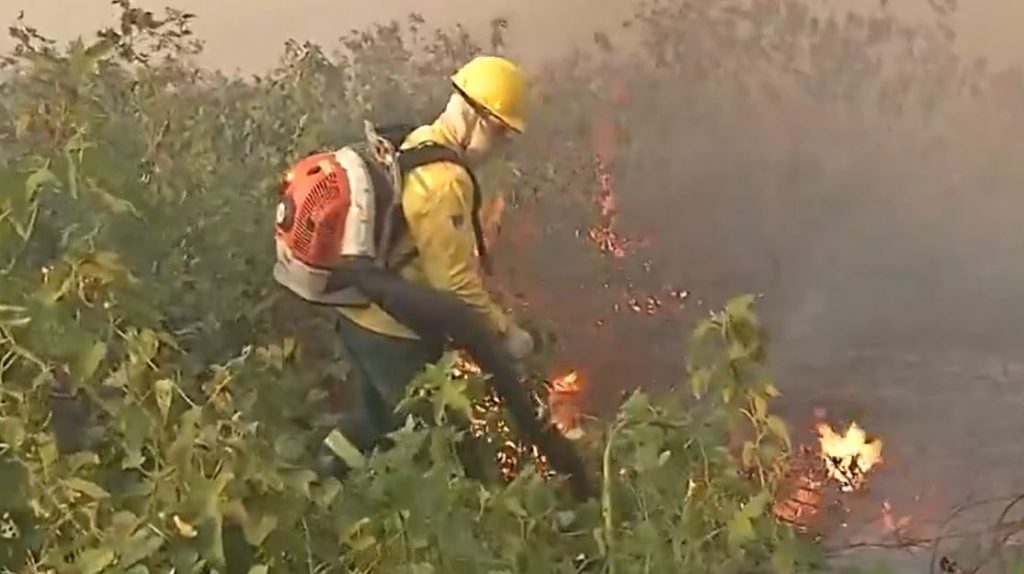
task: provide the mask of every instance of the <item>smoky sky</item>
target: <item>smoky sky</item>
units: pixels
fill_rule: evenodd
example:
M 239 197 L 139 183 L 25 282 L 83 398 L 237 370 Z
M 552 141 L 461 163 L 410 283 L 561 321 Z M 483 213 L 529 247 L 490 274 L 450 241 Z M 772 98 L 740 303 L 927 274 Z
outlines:
M 509 36 L 513 48 L 529 61 L 560 55 L 573 46 L 588 43 L 595 31 L 613 31 L 641 4 L 635 0 L 615 2 L 604 0 L 520 0 L 512 3 L 499 0 L 387 0 L 380 2 L 357 2 L 353 0 L 265 0 L 258 2 L 239 0 L 138 0 L 135 5 L 155 10 L 168 6 L 198 14 L 196 30 L 207 45 L 206 64 L 228 70 L 256 71 L 273 64 L 287 39 L 309 40 L 330 46 L 338 37 L 352 29 L 360 29 L 378 21 L 401 18 L 413 10 L 422 13 L 430 23 L 442 25 L 462 23 L 474 30 L 482 29 L 492 17 L 507 17 L 512 24 Z M 950 20 L 965 50 L 990 58 L 994 63 L 1021 62 L 1024 55 L 1024 3 L 1016 0 L 987 0 L 962 3 Z M 112 21 L 115 11 L 107 0 L 1 0 L 0 18 L 6 25 L 23 11 L 28 21 L 47 34 L 62 40 L 89 33 Z M 930 19 L 935 17 L 928 4 L 949 4 L 952 0 L 808 0 L 807 5 L 819 10 L 856 10 L 876 12 L 883 9 L 909 18 Z M 0 41 L 0 48 L 10 47 L 6 34 Z

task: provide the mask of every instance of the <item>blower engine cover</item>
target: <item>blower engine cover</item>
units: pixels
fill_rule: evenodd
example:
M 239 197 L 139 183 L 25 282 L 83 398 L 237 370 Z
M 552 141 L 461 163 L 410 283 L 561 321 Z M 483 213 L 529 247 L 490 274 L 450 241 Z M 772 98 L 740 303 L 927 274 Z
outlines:
M 325 289 L 331 272 L 354 259 L 371 259 L 375 257 L 376 194 L 370 166 L 352 146 L 335 151 L 315 154 L 298 161 L 286 174 L 284 192 L 276 211 L 275 234 L 277 261 L 274 267 L 274 277 L 277 282 L 309 302 L 338 306 L 366 306 L 370 301 L 352 286 L 326 294 Z

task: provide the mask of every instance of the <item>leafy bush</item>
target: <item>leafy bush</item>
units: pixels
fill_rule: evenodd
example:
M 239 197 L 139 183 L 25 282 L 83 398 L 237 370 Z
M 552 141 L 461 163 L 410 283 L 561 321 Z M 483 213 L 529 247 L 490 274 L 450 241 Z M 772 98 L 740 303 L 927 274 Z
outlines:
M 737 299 L 696 328 L 689 365 L 690 398 L 679 391 L 655 400 L 640 392 L 629 396 L 610 425 L 593 423 L 582 444 L 602 482 L 601 499 L 579 506 L 533 466 L 523 467 L 511 482 L 485 485 L 466 477 L 457 455 L 468 438 L 446 423 L 450 411 L 483 394 L 483 380 L 454 381 L 443 364 L 425 374 L 407 404 L 410 416 L 391 449 L 362 461 L 343 483 L 315 475 L 310 454 L 330 426 L 331 387 L 347 375 L 335 347 L 330 317 L 280 293 L 270 282 L 269 222 L 282 168 L 298 155 L 352 138 L 363 115 L 399 120 L 422 119 L 441 106 L 447 87 L 436 78 L 480 49 L 461 31 L 424 36 L 422 18 L 354 34 L 330 57 L 317 46 L 290 44 L 278 68 L 249 82 L 209 72 L 192 62 L 197 48 L 188 31 L 189 15 L 172 11 L 159 20 L 122 2 L 121 26 L 101 32 L 98 40 L 59 50 L 24 24 L 12 30 L 21 43 L 7 63 L 0 107 L 0 378 L 0 484 L 0 564 L 17 572 L 509 572 L 796 572 L 821 561 L 813 546 L 770 515 L 791 445 L 784 424 L 767 406 L 777 393 L 764 369 L 764 341 L 749 298 Z M 569 186 L 590 163 L 589 152 L 563 137 L 586 119 L 541 106 L 531 152 L 548 159 L 519 178 L 517 186 Z M 585 103 L 596 99 L 591 88 L 569 81 L 540 88 Z M 512 182 L 513 171 L 499 165 L 495 178 Z

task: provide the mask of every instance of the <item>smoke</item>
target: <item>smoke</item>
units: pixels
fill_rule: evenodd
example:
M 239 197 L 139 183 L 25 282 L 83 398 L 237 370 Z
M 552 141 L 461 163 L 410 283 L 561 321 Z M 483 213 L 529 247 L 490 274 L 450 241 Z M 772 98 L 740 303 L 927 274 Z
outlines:
M 852 350 L 878 348 L 947 354 L 951 349 L 1012 355 L 1017 352 L 1016 326 L 1024 319 L 1024 305 L 1017 304 L 1024 240 L 1018 230 L 1024 174 L 1017 159 L 1024 150 L 1019 77 L 1011 73 L 997 74 L 959 56 L 938 30 L 907 25 L 885 17 L 819 19 L 796 2 L 765 0 L 747 11 L 719 1 L 682 9 L 668 3 L 656 4 L 642 30 L 649 45 L 639 70 L 635 59 L 614 68 L 616 75 L 627 69 L 631 103 L 616 110 L 625 134 L 616 168 L 621 224 L 628 233 L 654 236 L 648 252 L 663 282 L 679 283 L 712 305 L 738 292 L 758 291 L 781 356 L 827 362 Z
M 886 15 L 822 16 L 795 0 L 757 0 L 744 6 L 723 0 L 686 4 L 666 1 L 649 3 L 631 26 L 633 36 L 611 37 L 612 46 L 592 68 L 596 96 L 605 105 L 588 107 L 592 122 L 611 115 L 620 127 L 614 159 L 617 229 L 626 236 L 649 238 L 649 244 L 617 262 L 585 266 L 575 259 L 592 251 L 561 244 L 577 240 L 564 231 L 550 233 L 533 280 L 561 299 L 540 305 L 566 335 L 565 351 L 589 376 L 591 400 L 600 411 L 614 406 L 621 390 L 683 383 L 682 339 L 694 320 L 735 294 L 755 292 L 770 335 L 774 370 L 784 394 L 783 407 L 798 436 L 818 406 L 834 417 L 855 417 L 886 438 L 896 485 L 878 490 L 901 502 L 964 479 L 980 491 L 999 492 L 1019 486 L 1011 462 L 1023 453 L 1007 426 L 1019 418 L 1020 394 L 1012 386 L 1024 373 L 1019 333 L 1024 320 L 1024 234 L 1020 223 L 1024 212 L 1024 81 L 1018 70 L 997 70 L 963 55 L 942 26 L 912 25 Z M 611 310 L 611 301 L 625 302 L 624 288 L 636 293 L 663 293 L 668 286 L 689 290 L 684 311 L 671 319 Z M 615 90 L 628 92 L 626 100 L 610 105 Z M 565 218 L 558 209 L 547 223 Z

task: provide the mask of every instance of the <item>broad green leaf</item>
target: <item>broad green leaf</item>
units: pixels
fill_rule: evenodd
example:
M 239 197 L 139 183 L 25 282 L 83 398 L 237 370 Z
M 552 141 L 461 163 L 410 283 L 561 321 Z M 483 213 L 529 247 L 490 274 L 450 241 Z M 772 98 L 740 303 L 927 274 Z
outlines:
M 189 461 L 195 446 L 194 442 L 198 433 L 198 426 L 202 411 L 201 407 L 193 407 L 183 413 L 174 440 L 167 450 L 167 457 L 171 463 L 179 468 L 185 468 L 189 467 Z
M 750 519 L 743 510 L 738 510 L 733 515 L 727 526 L 727 537 L 729 546 L 733 548 L 738 548 L 750 541 L 754 539 L 755 535 L 752 524 Z
M 371 534 L 365 534 L 353 540 L 349 544 L 349 550 L 355 553 L 364 551 L 372 547 L 377 544 L 377 539 Z
M 96 453 L 87 451 L 72 453 L 66 457 L 66 464 L 69 471 L 73 473 L 77 473 L 88 467 L 97 467 L 100 463 L 100 457 Z
M 767 490 L 763 490 L 750 499 L 743 507 L 743 514 L 750 519 L 755 519 L 761 516 L 764 512 L 767 505 L 771 498 L 770 494 Z
M 0 460 L 0 484 L 5 485 L 0 491 L 0 509 L 22 508 L 30 498 L 29 482 L 30 478 L 29 470 L 17 459 L 5 458 Z
M 26 437 L 26 433 L 24 423 L 21 419 L 12 417 L 4 417 L 0 419 L 0 440 L 11 448 L 18 449 L 22 444 Z
M 793 574 L 795 570 L 795 561 L 791 545 L 784 543 L 778 546 L 772 554 L 771 559 L 772 570 L 774 574 Z
M 147 529 L 141 529 L 132 536 L 130 543 L 126 545 L 120 556 L 119 564 L 123 566 L 129 566 L 148 558 L 161 549 L 165 543 L 164 538 L 155 534 Z
M 117 197 L 108 191 L 91 179 L 87 179 L 88 184 L 88 190 L 94 193 L 106 207 L 116 214 L 129 213 L 134 216 L 141 218 L 141 214 L 137 207 L 131 202 L 123 198 Z
M 101 363 L 107 355 L 107 345 L 103 342 L 97 342 L 92 345 L 81 350 L 72 366 L 71 373 L 78 381 L 86 381 L 90 379 L 96 371 Z
M 269 574 L 269 567 L 264 565 L 255 565 L 249 569 L 247 574 Z
M 113 550 L 106 547 L 87 550 L 81 554 L 75 562 L 75 568 L 76 574 L 98 574 L 114 563 L 116 556 Z
M 85 494 L 97 500 L 102 499 L 109 498 L 110 494 L 100 486 L 90 481 L 76 477 L 72 477 L 63 480 L 63 484 L 67 487 L 78 492 Z
M 312 484 L 318 481 L 318 476 L 314 471 L 306 469 L 282 472 L 284 482 L 289 487 L 298 490 L 305 498 L 312 498 Z
M 25 184 L 26 190 L 26 195 L 30 200 L 33 199 L 43 185 L 59 185 L 59 180 L 49 169 L 44 167 L 37 170 L 28 177 Z
M 119 424 L 124 440 L 122 446 L 125 451 L 125 459 L 122 464 L 123 468 L 136 468 L 143 463 L 142 449 L 152 435 L 153 427 L 153 419 L 148 411 L 140 405 L 135 403 L 125 404 L 121 410 L 119 418 Z
M 472 403 L 466 393 L 468 383 L 465 379 L 458 380 L 447 377 L 441 382 L 441 391 L 440 395 L 441 403 L 444 407 L 452 409 L 467 419 L 472 416 Z
M 268 535 L 277 527 L 278 523 L 277 517 L 269 514 L 265 514 L 256 519 L 251 514 L 243 527 L 246 541 L 253 546 L 260 546 Z

